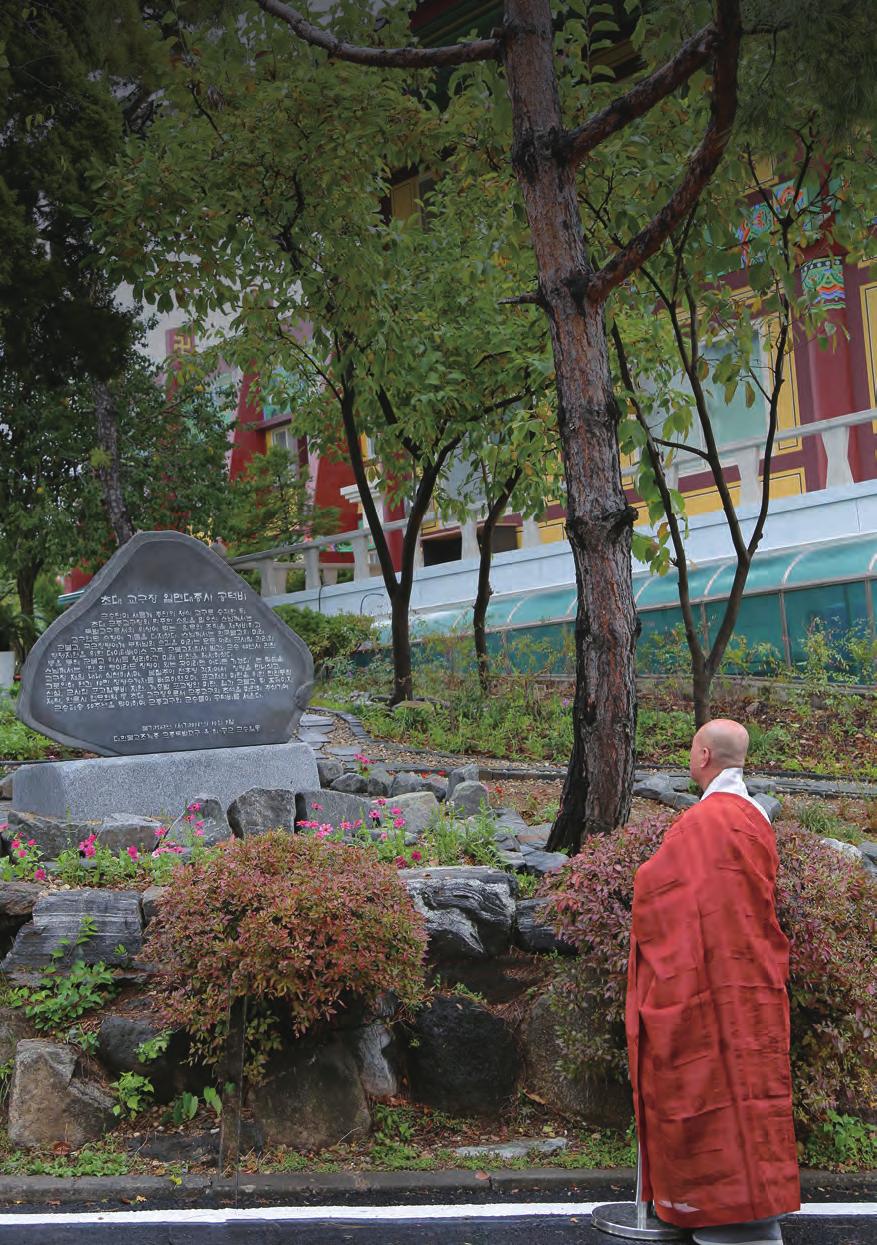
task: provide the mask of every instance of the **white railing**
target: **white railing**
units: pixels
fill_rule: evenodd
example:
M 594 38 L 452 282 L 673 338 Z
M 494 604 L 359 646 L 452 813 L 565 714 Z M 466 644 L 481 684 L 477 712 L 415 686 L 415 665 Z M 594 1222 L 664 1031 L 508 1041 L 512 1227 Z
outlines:
M 850 429 L 877 421 L 877 409 L 872 409 L 776 431 L 775 449 L 781 448 L 784 442 L 817 436 L 821 439 L 826 458 L 826 488 L 854 484 L 849 461 Z M 736 466 L 740 474 L 740 505 L 757 504 L 761 501 L 761 480 L 758 467 L 764 450 L 764 436 L 729 443 L 720 447 L 720 461 L 723 467 Z M 678 489 L 680 478 L 704 472 L 706 468 L 702 457 L 692 453 L 675 452 L 665 470 L 670 487 Z M 622 478 L 630 483 L 638 469 L 638 461 L 622 469 Z
M 287 572 L 292 569 L 305 569 L 305 589 L 316 590 L 337 580 L 338 571 L 351 564 L 321 562 L 321 553 L 337 551 L 338 546 L 350 546 L 354 581 L 366 580 L 380 573 L 369 530 L 360 528 L 291 544 L 281 545 L 256 553 L 232 558 L 229 563 L 237 568 L 260 570 L 260 595 L 270 597 L 285 594 Z M 870 409 L 834 418 L 776 431 L 776 448 L 799 438 L 820 437 L 826 457 L 826 488 L 854 484 L 848 458 L 850 430 L 877 420 L 877 409 Z M 740 505 L 757 504 L 761 498 L 760 462 L 765 439 L 755 437 L 721 446 L 720 459 L 723 466 L 736 466 L 740 474 Z M 697 455 L 677 452 L 665 470 L 671 487 L 678 488 L 681 478 L 704 471 L 704 460 Z M 461 560 L 478 557 L 477 520 L 474 516 L 461 526 Z M 539 525 L 534 519 L 525 519 L 522 530 L 522 546 L 526 549 L 540 544 Z M 384 522 L 384 532 L 401 531 L 407 526 L 407 519 Z M 622 469 L 622 478 L 629 484 L 638 469 L 634 463 Z M 415 566 L 423 566 L 423 536 L 421 532 Z

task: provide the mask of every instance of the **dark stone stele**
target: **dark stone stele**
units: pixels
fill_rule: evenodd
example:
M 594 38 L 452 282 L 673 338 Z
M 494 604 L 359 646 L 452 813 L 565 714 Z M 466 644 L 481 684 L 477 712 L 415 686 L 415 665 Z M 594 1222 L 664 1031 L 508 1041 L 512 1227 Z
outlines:
M 221 558 L 201 542 L 177 531 L 140 532 L 115 553 L 74 605 L 52 624 L 33 648 L 24 667 L 18 713 L 25 723 L 62 743 L 111 756 L 282 743 L 289 740 L 308 701 L 313 679 L 313 661 L 307 647 Z

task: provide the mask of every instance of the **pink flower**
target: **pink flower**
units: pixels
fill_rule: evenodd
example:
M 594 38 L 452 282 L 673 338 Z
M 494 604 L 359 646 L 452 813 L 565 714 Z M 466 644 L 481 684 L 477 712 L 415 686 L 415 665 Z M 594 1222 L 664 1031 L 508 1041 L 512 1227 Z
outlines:
M 361 754 L 354 754 L 354 760 L 364 765 L 370 765 L 371 763 L 370 759 L 366 755 L 359 753 Z
M 363 819 L 357 819 L 353 824 L 353 829 L 358 829 L 362 827 L 363 823 Z
M 321 826 L 315 833 L 315 838 L 322 840 L 329 836 L 332 832 L 332 826 Z
M 323 811 L 323 805 L 318 803 L 312 803 L 311 807 L 313 811 Z
M 383 807 L 388 803 L 387 799 L 382 797 L 378 797 L 374 800 L 374 804 Z
M 392 815 L 397 816 L 402 815 L 403 810 L 398 807 L 393 807 L 389 810 Z
M 139 857 L 138 850 L 136 846 L 132 844 L 127 847 L 126 851 L 132 861 L 136 861 Z
M 402 869 L 407 867 L 407 863 L 406 859 L 402 856 L 397 856 L 395 862 L 397 868 Z
M 381 811 L 372 808 L 369 812 L 369 816 L 372 820 L 376 822 L 380 822 L 381 818 Z
M 403 828 L 406 824 L 405 818 L 401 816 L 394 818 L 393 824 L 394 828 L 398 830 Z
M 354 828 L 351 822 L 343 819 L 340 823 L 340 829 L 344 832 L 350 831 Z
M 194 824 L 199 828 L 203 827 L 205 823 L 204 820 L 199 820 Z
M 34 881 L 39 882 L 46 881 L 48 876 L 45 869 L 40 865 L 34 872 Z
M 380 841 L 384 842 L 388 840 L 389 836 L 387 832 L 382 832 L 380 836 Z
M 195 837 L 203 838 L 205 833 L 203 829 L 195 829 L 193 833 Z
M 411 858 L 412 862 L 419 862 L 422 860 L 422 856 L 420 852 L 416 850 L 411 852 Z
M 164 837 L 167 833 L 167 828 L 163 826 L 158 826 L 154 832 L 156 837 L 160 839 Z
M 27 850 L 24 848 L 20 848 L 16 850 L 15 855 L 20 858 L 27 858 Z
M 184 818 L 185 822 L 190 822 L 194 819 L 193 818 L 192 814 L 186 814 Z
M 200 811 L 202 805 L 198 802 L 194 802 L 188 805 L 188 811 Z
M 28 847 L 32 847 L 36 846 L 36 840 L 34 839 L 30 839 L 26 842 Z
M 13 848 L 17 848 L 20 844 L 21 840 L 17 834 L 12 840 L 11 844 Z
M 96 835 L 93 833 L 84 840 L 79 843 L 79 850 L 84 854 L 86 858 L 93 858 L 96 853 L 95 843 L 96 841 Z

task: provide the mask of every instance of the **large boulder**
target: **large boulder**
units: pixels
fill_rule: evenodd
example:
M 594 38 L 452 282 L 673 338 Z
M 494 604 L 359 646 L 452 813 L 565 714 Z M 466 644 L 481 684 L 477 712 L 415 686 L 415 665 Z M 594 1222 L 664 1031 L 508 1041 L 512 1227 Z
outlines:
M 415 773 L 403 771 L 395 775 L 390 791 L 390 797 L 426 791 L 431 791 L 439 801 L 445 800 L 447 793 L 447 782 L 439 779 Z
M 20 928 L 31 919 L 33 908 L 45 888 L 40 885 L 14 880 L 0 883 L 0 955 L 5 955 L 11 947 L 15 936 Z
M 153 919 L 157 913 L 159 904 L 162 897 L 166 892 L 168 888 L 165 886 L 151 886 L 142 892 L 141 897 L 141 905 L 144 924 L 148 924 Z
M 385 797 L 389 795 L 393 780 L 392 776 L 383 764 L 376 764 L 370 767 L 366 780 L 366 787 L 368 795 Z
M 78 848 L 79 842 L 98 829 L 98 823 L 68 820 L 12 809 L 8 813 L 8 826 L 3 832 L 2 839 L 7 849 L 16 836 L 26 841 L 34 840 L 44 859 L 56 859 L 62 851 Z
M 164 841 L 190 846 L 197 840 L 205 847 L 213 847 L 234 835 L 221 802 L 216 797 L 206 794 L 198 794 L 190 801 L 184 814 L 173 823 Z
M 164 823 L 155 818 L 141 817 L 125 814 L 118 814 L 102 818 L 91 830 L 97 835 L 98 844 L 116 854 L 133 846 L 140 852 L 151 852 L 159 840 L 158 832 Z
M 358 1068 L 362 1087 L 369 1098 L 379 1100 L 390 1099 L 399 1093 L 401 1077 L 398 1050 L 392 1033 L 386 1025 L 377 1019 L 370 1024 L 344 1032 L 344 1037 Z
M 488 958 L 504 954 L 510 945 L 515 914 L 516 883 L 509 873 L 483 866 L 450 866 L 415 870 L 401 870 L 399 875 L 408 890 L 416 909 L 424 915 L 429 939 L 429 953 L 433 959 Z
M 338 760 L 327 758 L 317 758 L 317 765 L 320 788 L 326 788 L 330 787 L 332 783 L 342 776 L 344 769 L 343 764 Z
M 366 794 L 368 786 L 366 778 L 359 773 L 347 772 L 341 774 L 341 776 L 331 782 L 330 786 L 332 790 L 348 794 Z
M 13 1144 L 25 1148 L 48 1147 L 63 1142 L 76 1149 L 101 1137 L 115 1125 L 116 1118 L 113 1113 L 114 1099 L 106 1090 L 83 1075 L 79 1053 L 74 1047 L 38 1039 L 25 1039 L 18 1043 L 9 1098 L 8 1135 Z
M 516 907 L 515 942 L 518 947 L 531 953 L 549 953 L 574 954 L 575 950 L 571 945 L 558 938 L 552 926 L 547 920 L 545 914 L 548 904 L 548 900 L 541 898 L 518 900 Z
M 25 1015 L 23 1008 L 18 1008 L 8 1005 L 0 1005 L 0 1064 L 7 1064 L 14 1059 L 18 1043 L 22 1040 L 34 1036 L 34 1029 Z
M 295 791 L 283 789 L 252 788 L 235 799 L 229 806 L 227 812 L 228 821 L 235 835 L 241 838 L 262 834 L 273 829 L 281 829 L 293 833 L 296 817 L 296 800 Z
M 550 995 L 543 995 L 535 1000 L 521 1034 L 525 1069 L 524 1085 L 548 1106 L 570 1120 L 594 1126 L 624 1130 L 630 1122 L 633 1111 L 631 1091 L 629 1085 L 609 1080 L 601 1075 L 571 1077 L 559 1069 L 564 1055 L 559 1036 L 559 1020 L 552 1007 Z M 589 1021 L 583 1014 L 580 1023 L 584 1027 Z
M 539 877 L 556 872 L 568 864 L 568 857 L 563 852 L 552 852 L 535 850 L 527 850 L 522 848 L 525 857 L 524 870 L 529 873 Z
M 305 821 L 315 821 L 329 824 L 338 829 L 344 821 L 353 827 L 358 820 L 364 826 L 368 825 L 368 811 L 371 806 L 370 801 L 362 796 L 352 795 L 331 790 L 318 789 L 300 792 L 296 799 L 296 822 Z
M 458 815 L 469 816 L 479 813 L 482 809 L 489 807 L 489 793 L 485 785 L 478 781 L 464 781 L 457 784 L 448 798 L 448 803 Z
M 299 1151 L 315 1151 L 333 1146 L 345 1138 L 359 1142 L 369 1134 L 371 1119 L 356 1060 L 341 1037 L 336 1036 L 327 1041 L 313 1041 L 306 1038 L 289 1045 L 272 1057 L 267 1068 L 265 1080 L 250 1089 L 249 1103 L 262 1130 L 266 1145 L 284 1145 Z
M 156 1102 L 168 1103 L 184 1090 L 199 1090 L 212 1081 L 209 1073 L 199 1065 L 193 1065 L 188 1062 L 190 1046 L 182 1029 L 171 1032 L 165 1051 L 151 1059 L 140 1058 L 140 1047 L 163 1032 L 166 1027 L 155 1020 L 136 1016 L 111 1015 L 103 1018 L 98 1035 L 97 1055 L 104 1067 L 116 1078 L 124 1072 L 134 1072 L 152 1081 Z
M 143 927 L 139 893 L 96 889 L 80 889 L 44 893 L 33 907 L 33 920 L 19 930 L 12 947 L 0 966 L 5 973 L 42 969 L 52 962 L 53 951 L 61 951 L 60 964 L 68 964 L 77 958 L 91 964 L 101 961 L 109 965 L 125 965 L 140 953 Z M 77 946 L 77 940 L 90 926 L 94 931 Z
M 405 822 L 404 830 L 407 836 L 419 837 L 428 827 L 438 814 L 439 806 L 436 796 L 430 790 L 391 797 L 383 808 L 387 816 L 393 816 L 393 810 L 398 809 Z
M 500 1114 L 516 1091 L 520 1062 L 514 1038 L 506 1022 L 473 1000 L 455 996 L 436 996 L 416 1017 L 409 1052 L 409 1073 L 412 1095 L 415 1100 L 451 1114 L 491 1116 Z
M 451 770 L 449 773 L 447 781 L 447 798 L 450 799 L 458 785 L 464 782 L 478 782 L 480 778 L 478 766 L 474 764 L 470 764 Z

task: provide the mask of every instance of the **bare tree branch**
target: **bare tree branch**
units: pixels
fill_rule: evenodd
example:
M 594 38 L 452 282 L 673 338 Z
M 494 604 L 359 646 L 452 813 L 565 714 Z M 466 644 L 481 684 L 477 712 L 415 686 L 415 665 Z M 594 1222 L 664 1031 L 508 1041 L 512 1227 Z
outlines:
M 398 428 L 398 421 L 395 413 L 395 409 L 384 387 L 380 385 L 377 391 L 377 397 L 381 410 L 388 425 L 395 430 Z M 424 458 L 423 450 L 414 439 L 402 433 L 397 433 L 400 442 L 412 458 L 417 462 Z
M 520 295 L 503 298 L 498 301 L 498 305 L 520 305 L 533 304 L 545 307 L 545 301 L 539 292 L 528 292 Z
M 399 68 L 443 67 L 499 58 L 501 48 L 500 39 L 491 38 L 437 48 L 422 48 L 414 46 L 398 48 L 364 47 L 346 43 L 321 27 L 314 25 L 295 9 L 279 0 L 256 0 L 263 11 L 285 22 L 300 39 L 325 51 L 337 59 L 368 66 Z
M 557 142 L 556 153 L 560 159 L 577 165 L 594 148 L 635 119 L 643 115 L 690 78 L 693 73 L 708 61 L 716 49 L 718 34 L 715 24 L 710 23 L 684 43 L 669 61 L 639 82 L 624 95 L 615 100 L 576 129 L 566 132 Z
M 740 0 L 716 0 L 716 42 L 710 119 L 701 142 L 689 161 L 683 178 L 676 190 L 656 216 L 598 271 L 585 282 L 587 299 L 595 303 L 603 302 L 612 290 L 629 276 L 656 252 L 668 236 L 691 211 L 720 161 L 729 141 L 737 108 L 737 76 L 741 33 Z

